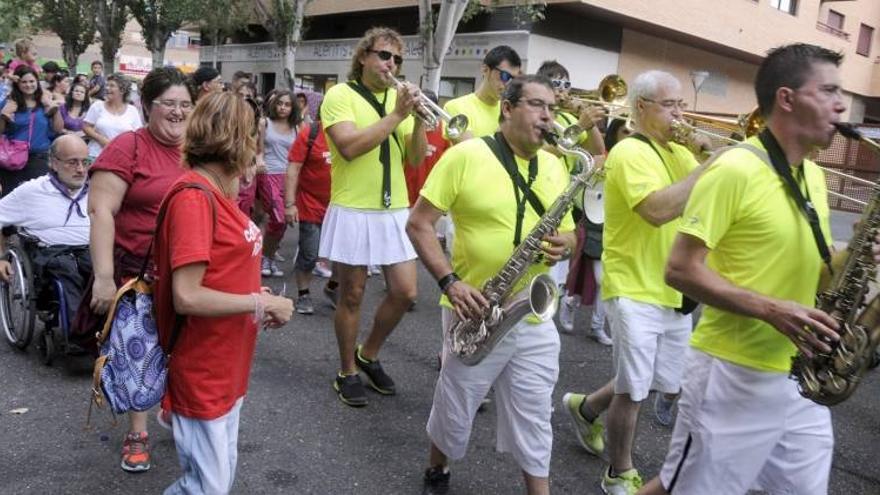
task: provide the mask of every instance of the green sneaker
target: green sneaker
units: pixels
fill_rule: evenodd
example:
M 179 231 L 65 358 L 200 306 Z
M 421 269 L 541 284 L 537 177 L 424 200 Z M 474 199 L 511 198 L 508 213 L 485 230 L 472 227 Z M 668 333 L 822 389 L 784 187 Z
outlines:
M 611 466 L 609 465 L 604 474 L 601 484 L 601 488 L 606 495 L 635 495 L 639 489 L 643 486 L 643 482 L 637 470 L 633 468 L 618 474 L 616 477 L 611 477 L 610 472 Z
M 604 425 L 599 418 L 591 422 L 584 418 L 580 411 L 580 407 L 586 398 L 584 394 L 566 393 L 563 397 L 562 401 L 572 420 L 578 442 L 590 453 L 596 456 L 600 456 L 604 450 Z

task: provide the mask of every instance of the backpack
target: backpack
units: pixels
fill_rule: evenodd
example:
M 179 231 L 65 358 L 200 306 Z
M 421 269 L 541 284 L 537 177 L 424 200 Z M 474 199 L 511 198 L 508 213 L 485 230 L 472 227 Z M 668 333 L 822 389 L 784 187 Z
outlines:
M 160 402 L 165 392 L 167 377 L 167 364 L 185 319 L 182 315 L 176 315 L 167 350 L 161 348 L 153 305 L 153 283 L 147 280 L 146 274 L 156 233 L 149 246 L 140 274 L 118 289 L 104 325 L 97 337 L 100 352 L 94 366 L 89 419 L 92 406 L 103 407 L 105 400 L 115 415 L 131 411 L 146 411 Z M 157 231 L 162 224 L 171 196 L 182 190 L 192 188 L 202 190 L 210 200 L 216 222 L 216 211 L 213 195 L 206 186 L 196 183 L 183 183 L 173 188 L 166 197 L 157 216 Z

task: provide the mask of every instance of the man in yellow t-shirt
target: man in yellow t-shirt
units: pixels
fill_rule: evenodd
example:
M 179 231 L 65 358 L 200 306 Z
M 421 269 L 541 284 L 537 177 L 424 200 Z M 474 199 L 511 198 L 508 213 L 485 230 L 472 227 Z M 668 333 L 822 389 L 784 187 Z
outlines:
M 563 401 L 576 427 L 579 443 L 596 456 L 603 450 L 602 425 L 597 416 L 607 409 L 609 454 L 610 464 L 600 481 L 603 489 L 610 493 L 634 493 L 642 480 L 632 461 L 632 449 L 639 408 L 652 390 L 667 395 L 667 407 L 679 391 L 684 352 L 691 329 L 691 316 L 681 311 L 682 295 L 664 283 L 663 272 L 683 207 L 702 169 L 687 149 L 671 141 L 671 123 L 682 116 L 681 84 L 672 75 L 661 71 L 648 71 L 636 77 L 631 86 L 630 97 L 636 134 L 619 142 L 611 151 L 605 163 L 605 215 L 602 261 L 604 269 L 602 291 L 612 335 L 614 376 L 606 385 L 589 395 L 565 394 Z
M 335 314 L 335 327 L 339 348 L 341 367 L 333 384 L 340 400 L 350 406 L 366 406 L 367 398 L 358 370 L 366 375 L 369 387 L 384 395 L 393 395 L 396 391 L 394 382 L 385 372 L 377 359 L 381 346 L 416 297 L 417 277 L 414 250 L 404 230 L 408 212 L 408 196 L 403 170 L 404 162 L 419 164 L 424 158 L 427 140 L 421 121 L 410 116 L 419 98 L 419 89 L 407 82 L 395 89 L 390 76 L 399 73 L 403 43 L 399 33 L 387 28 L 372 28 L 357 44 L 348 83 L 336 85 L 328 91 L 321 108 L 321 116 L 331 156 L 331 199 L 321 230 L 319 256 L 332 260 L 339 280 L 339 297 Z M 369 265 L 382 265 L 388 286 L 387 295 L 378 307 L 371 332 L 364 344 L 356 347 L 361 304 Z
M 521 59 L 514 49 L 505 45 L 500 45 L 489 50 L 482 61 L 481 70 L 481 80 L 475 92 L 448 101 L 444 106 L 444 110 L 452 116 L 462 114 L 468 117 L 469 124 L 467 132 L 455 139 L 446 138 L 453 144 L 475 137 L 491 136 L 498 130 L 501 104 L 500 99 L 508 83 L 515 77 L 520 75 Z
M 742 493 L 754 488 L 771 493 L 826 494 L 833 449 L 833 436 L 829 409 L 800 396 L 796 382 L 788 377 L 792 358 L 798 349 L 805 353 L 830 352 L 830 347 L 816 336 L 832 341 L 837 339 L 835 319 L 813 307 L 823 266 L 819 246 L 830 244 L 827 196 L 823 172 L 806 157 L 815 150 L 829 146 L 844 107 L 839 68 L 843 55 L 814 45 L 796 44 L 773 49 L 759 67 L 755 84 L 757 100 L 768 127 L 744 144 L 723 153 L 698 182 L 688 203 L 665 271 L 668 282 L 707 305 L 691 340 L 678 415 L 667 458 L 660 476 L 647 485 L 645 493 Z M 815 234 L 781 173 L 790 173 L 801 195 L 814 206 L 821 232 Z
M 421 259 L 442 288 L 444 341 L 448 343 L 450 327 L 461 318 L 478 318 L 488 305 L 479 289 L 500 271 L 519 242 L 525 239 L 541 217 L 535 209 L 549 208 L 570 181 L 566 169 L 558 158 L 542 150 L 543 133 L 550 129 L 555 101 L 549 80 L 541 76 L 525 76 L 514 79 L 506 89 L 502 101 L 501 139 L 492 141 L 501 149 L 510 148 L 506 164 L 498 159 L 485 139 L 473 139 L 450 148 L 433 169 L 412 212 L 407 229 Z M 552 438 L 551 417 L 553 388 L 558 377 L 560 340 L 552 322 L 536 322 L 527 317 L 515 324 L 508 334 L 476 365 L 467 367 L 446 343 L 427 428 L 431 441 L 430 464 L 423 481 L 430 493 L 444 493 L 449 485 L 448 459 L 461 459 L 466 451 L 474 417 L 481 402 L 493 383 L 498 411 L 497 450 L 511 452 L 524 473 L 528 493 L 550 493 L 548 480 Z M 566 214 L 556 232 L 545 237 L 542 255 L 547 264 L 534 262 L 510 294 L 520 292 L 535 275 L 548 272 L 547 266 L 567 256 L 575 245 L 571 216 Z M 444 213 L 450 213 L 458 229 L 451 266 L 444 254 L 434 232 L 435 221 Z M 520 176 L 517 187 L 508 169 Z M 525 190 L 534 193 L 533 201 L 527 200 Z

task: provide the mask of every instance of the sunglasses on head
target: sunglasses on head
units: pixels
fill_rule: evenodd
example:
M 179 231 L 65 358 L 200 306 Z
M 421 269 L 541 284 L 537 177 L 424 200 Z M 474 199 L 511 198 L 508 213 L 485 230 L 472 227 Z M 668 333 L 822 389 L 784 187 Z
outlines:
M 393 57 L 394 63 L 398 66 L 402 65 L 403 61 L 403 57 L 399 55 L 396 55 L 389 51 L 385 50 L 378 50 L 368 49 L 367 52 L 374 53 L 378 56 L 381 61 L 387 61 Z
M 515 77 L 513 74 L 496 66 L 497 67 L 492 67 L 493 70 L 497 70 L 499 73 L 499 77 L 501 81 L 501 82 L 506 83 L 508 82 Z
M 554 89 L 562 89 L 567 90 L 571 88 L 572 84 L 569 80 L 557 79 L 552 79 L 551 84 Z

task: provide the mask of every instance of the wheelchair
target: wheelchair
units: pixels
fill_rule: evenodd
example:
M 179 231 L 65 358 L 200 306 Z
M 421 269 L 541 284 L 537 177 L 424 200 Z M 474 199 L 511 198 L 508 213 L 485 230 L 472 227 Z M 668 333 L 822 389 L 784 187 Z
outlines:
M 0 282 L 0 325 L 9 344 L 19 350 L 25 351 L 33 339 L 37 318 L 44 324 L 37 344 L 43 363 L 50 366 L 59 353 L 67 354 L 77 350 L 68 341 L 73 315 L 68 314 L 63 283 L 58 278 L 50 276 L 40 276 L 34 268 L 31 255 L 37 248 L 37 240 L 19 232 L 15 235 L 7 238 L 7 248 L 2 257 L 12 266 L 11 282 Z

